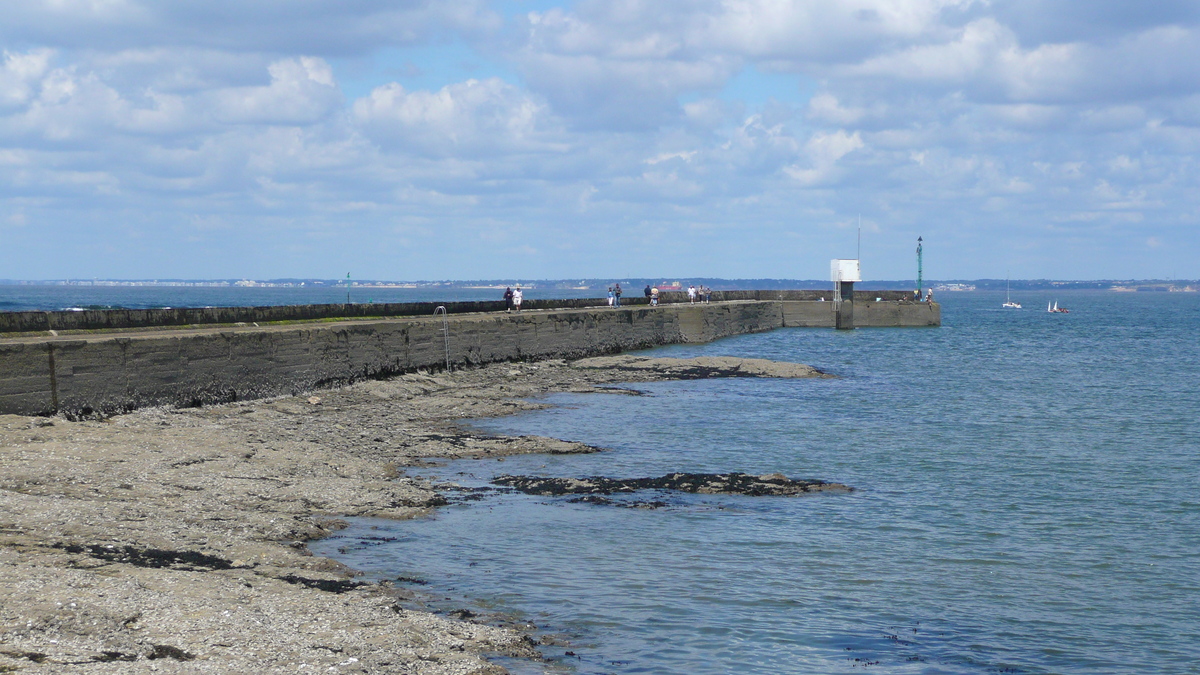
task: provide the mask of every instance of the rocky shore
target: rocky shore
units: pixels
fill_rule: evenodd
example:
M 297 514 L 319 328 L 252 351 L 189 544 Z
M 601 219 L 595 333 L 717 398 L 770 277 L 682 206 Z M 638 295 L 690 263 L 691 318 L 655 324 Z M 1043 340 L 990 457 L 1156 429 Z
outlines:
M 722 358 L 678 360 L 620 356 L 581 360 L 501 364 L 451 373 L 415 374 L 304 395 L 193 409 L 149 409 L 107 419 L 0 417 L 0 672 L 41 673 L 503 673 L 487 656 L 539 657 L 532 640 L 518 628 L 483 624 L 405 608 L 405 590 L 363 581 L 339 563 L 311 555 L 304 543 L 342 528 L 349 516 L 415 518 L 446 502 L 433 486 L 405 475 L 404 469 L 439 458 L 490 457 L 513 454 L 593 452 L 598 448 L 541 437 L 488 437 L 463 431 L 458 420 L 505 415 L 543 406 L 528 398 L 555 391 L 627 393 L 618 383 L 701 377 L 823 377 L 811 367 L 757 360 Z M 781 485 L 782 476 L 747 477 L 757 486 Z
M 726 474 L 700 473 L 676 473 L 658 477 L 617 479 L 599 476 L 580 478 L 560 478 L 502 475 L 493 480 L 496 484 L 511 487 L 526 494 L 552 496 L 581 494 L 592 495 L 611 495 L 646 490 L 687 492 L 698 494 L 734 494 L 752 496 L 791 496 L 828 491 L 852 491 L 849 486 L 817 480 L 794 480 L 781 474 L 769 474 L 757 476 L 735 472 Z

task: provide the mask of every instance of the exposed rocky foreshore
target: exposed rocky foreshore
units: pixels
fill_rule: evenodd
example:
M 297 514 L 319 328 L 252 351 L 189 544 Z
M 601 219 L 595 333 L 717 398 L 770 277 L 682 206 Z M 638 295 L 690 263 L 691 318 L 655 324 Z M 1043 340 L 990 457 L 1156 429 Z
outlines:
M 790 378 L 833 377 L 809 365 L 759 359 L 732 357 L 700 357 L 685 359 L 628 355 L 615 355 L 582 359 L 572 362 L 574 368 L 597 369 L 629 373 L 647 373 L 659 379 L 698 379 L 716 377 L 759 377 Z
M 529 397 L 556 391 L 619 393 L 613 383 L 714 376 L 820 377 L 820 372 L 801 366 L 746 359 L 658 359 L 608 357 L 571 363 L 560 361 L 502 364 L 438 375 L 415 374 L 299 396 L 192 409 L 150 409 L 107 419 L 0 418 L 0 672 L 43 673 L 304 673 L 501 673 L 504 669 L 486 660 L 489 653 L 537 658 L 531 639 L 516 628 L 486 625 L 406 608 L 403 589 L 363 581 L 339 563 L 310 555 L 304 542 L 338 530 L 347 516 L 416 517 L 446 501 L 432 485 L 405 475 L 403 469 L 437 458 L 490 457 L 512 454 L 592 452 L 598 448 L 541 437 L 488 437 L 461 430 L 458 420 L 504 415 L 543 406 Z M 753 477 L 760 485 L 774 482 L 769 477 Z
M 582 478 L 557 478 L 505 475 L 496 477 L 493 482 L 510 487 L 527 494 L 547 496 L 574 495 L 578 494 L 599 495 L 626 494 L 644 490 L 667 490 L 703 494 L 732 494 L 752 496 L 790 496 L 827 491 L 852 491 L 848 485 L 817 480 L 791 479 L 781 474 L 751 475 L 737 472 L 723 474 L 707 473 L 675 473 L 653 478 L 613 478 L 598 476 Z

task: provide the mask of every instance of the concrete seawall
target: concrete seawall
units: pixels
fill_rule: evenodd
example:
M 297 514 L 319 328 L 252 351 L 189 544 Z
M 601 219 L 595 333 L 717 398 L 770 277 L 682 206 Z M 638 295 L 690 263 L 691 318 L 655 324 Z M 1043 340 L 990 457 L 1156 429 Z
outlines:
M 706 342 L 723 337 L 787 327 L 833 327 L 835 303 L 805 300 L 744 300 L 713 303 L 531 311 L 514 314 L 492 312 L 453 314 L 444 319 L 434 316 L 349 320 L 291 325 L 181 328 L 151 331 L 112 331 L 70 336 L 40 335 L 0 340 L 0 413 L 81 415 L 120 412 L 153 405 L 196 405 L 267 397 L 425 369 L 444 368 L 448 357 L 453 366 L 512 360 L 583 357 L 682 342 Z M 854 320 L 859 327 L 940 326 L 940 305 L 859 299 L 856 293 Z
M 227 324 L 344 319 L 369 319 L 430 316 L 441 305 L 450 314 L 504 311 L 504 301 L 482 301 L 292 305 L 241 307 L 158 308 L 150 309 L 88 309 L 76 311 L 36 311 L 0 312 L 0 337 L 43 331 L 98 330 Z M 832 301 L 833 291 L 807 290 L 738 290 L 714 292 L 711 299 L 718 302 L 740 300 L 787 301 Z M 573 299 L 526 299 L 522 307 L 527 310 L 597 308 L 606 306 L 605 298 L 577 298 Z M 910 294 L 898 291 L 856 291 L 855 301 L 907 299 Z M 648 305 L 648 301 L 638 289 L 629 289 L 621 301 L 624 306 Z M 683 303 L 689 301 L 685 292 L 671 291 L 660 294 L 662 304 Z

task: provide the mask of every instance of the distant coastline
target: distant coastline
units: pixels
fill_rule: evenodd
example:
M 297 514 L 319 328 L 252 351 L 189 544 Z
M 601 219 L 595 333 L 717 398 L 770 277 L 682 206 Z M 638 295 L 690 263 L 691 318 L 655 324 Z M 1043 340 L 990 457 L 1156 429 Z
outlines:
M 628 277 L 609 279 L 500 279 L 476 280 L 362 280 L 289 278 L 256 280 L 246 279 L 94 279 L 0 280 L 0 286 L 113 287 L 254 288 L 363 289 L 481 290 L 521 286 L 527 290 L 536 289 L 544 292 L 558 290 L 574 292 L 592 290 L 602 294 L 614 283 L 620 283 L 628 292 L 635 293 L 647 285 L 666 290 L 684 290 L 690 285 L 704 286 L 717 290 L 827 289 L 831 282 L 818 279 L 732 279 L 703 277 L 691 278 L 648 278 Z M 922 283 L 938 292 L 1005 291 L 1006 285 L 1014 291 L 1049 290 L 1099 290 L 1121 292 L 1200 292 L 1200 280 L 1126 279 L 1079 280 L 1026 279 L 927 279 Z M 874 290 L 912 290 L 916 280 L 903 280 L 865 280 L 861 287 Z

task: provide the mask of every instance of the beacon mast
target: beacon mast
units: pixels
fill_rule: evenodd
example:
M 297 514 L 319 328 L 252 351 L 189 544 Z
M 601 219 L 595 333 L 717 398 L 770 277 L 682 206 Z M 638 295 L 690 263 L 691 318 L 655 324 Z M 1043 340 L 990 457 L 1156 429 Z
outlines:
M 922 258 L 923 252 L 922 241 L 922 237 L 919 235 L 916 251 L 917 265 L 916 296 L 918 300 L 921 296 L 921 290 L 923 286 L 923 262 Z

